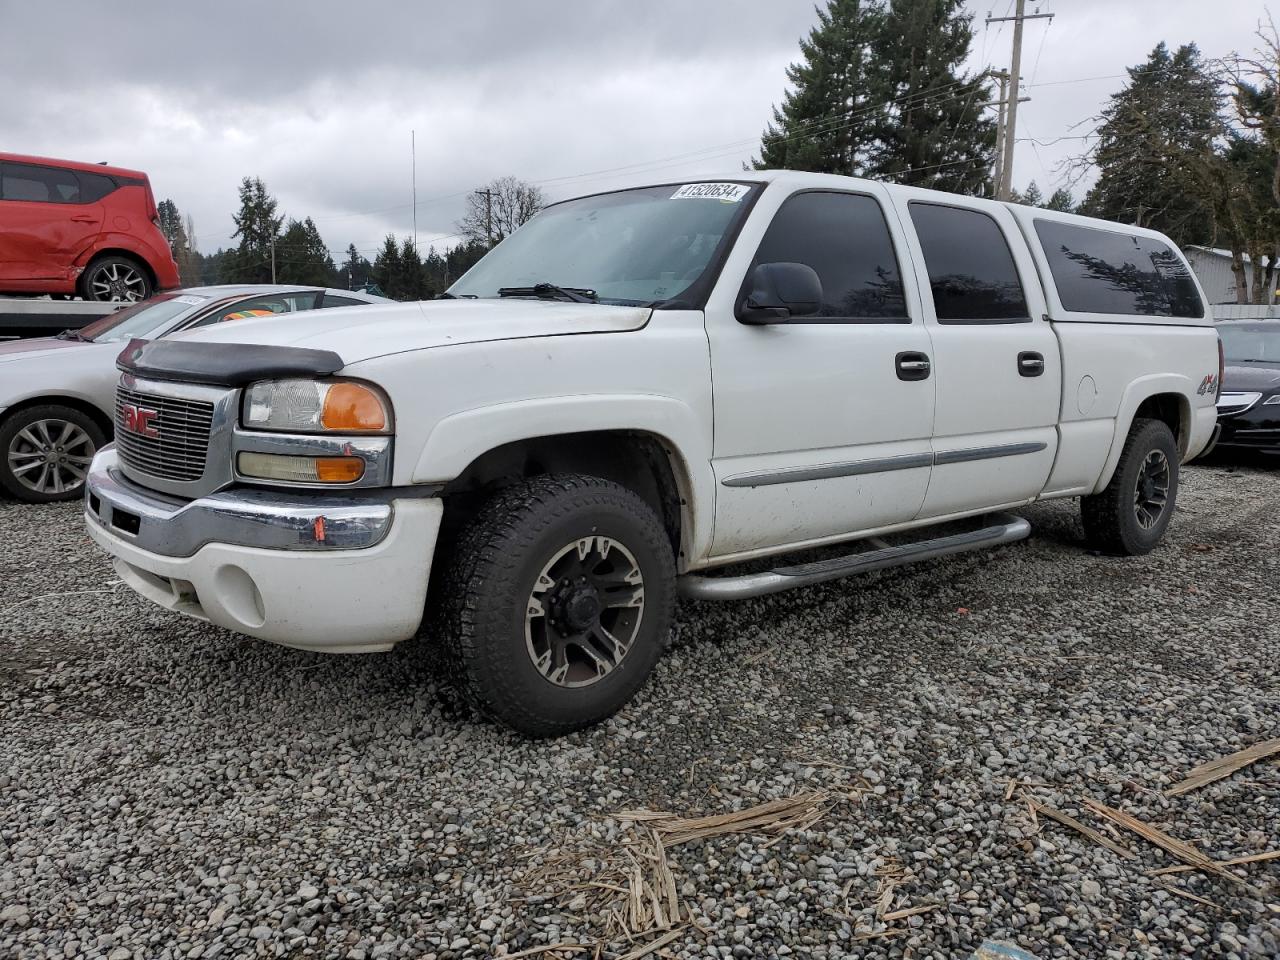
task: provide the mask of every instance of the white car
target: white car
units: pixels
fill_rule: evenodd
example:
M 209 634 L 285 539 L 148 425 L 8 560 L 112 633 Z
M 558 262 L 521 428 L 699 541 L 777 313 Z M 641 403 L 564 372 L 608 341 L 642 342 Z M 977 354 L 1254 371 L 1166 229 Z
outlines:
M 656 662 L 669 634 L 677 592 L 699 600 L 751 596 L 1026 537 L 1029 524 L 1007 512 L 1040 499 L 1080 497 L 1088 542 L 1111 553 L 1140 555 L 1154 548 L 1174 514 L 1179 465 L 1204 449 L 1213 432 L 1222 353 L 1200 288 L 1178 249 L 1156 232 L 1018 205 L 820 174 L 761 171 L 718 182 L 658 185 L 584 197 L 549 206 L 480 261 L 441 300 L 340 316 L 321 312 L 284 325 L 253 321 L 209 327 L 182 338 L 135 344 L 122 353 L 117 445 L 95 457 L 87 487 L 86 524 L 128 585 L 160 605 L 268 641 L 323 652 L 383 651 L 415 635 L 426 617 L 433 640 L 446 645 L 464 689 L 483 710 L 528 735 L 554 734 L 598 721 L 628 702 Z M 736 563 L 842 543 L 844 555 L 780 560 L 772 570 L 726 570 Z
M 356 291 L 284 285 L 207 286 L 161 293 L 137 305 L 109 315 L 82 328 L 51 337 L 0 343 L 0 488 L 26 502 L 47 502 L 79 497 L 92 455 L 112 436 L 118 375 L 114 362 L 123 345 L 135 338 L 152 339 L 228 320 L 273 316 L 311 309 L 392 303 L 384 298 Z

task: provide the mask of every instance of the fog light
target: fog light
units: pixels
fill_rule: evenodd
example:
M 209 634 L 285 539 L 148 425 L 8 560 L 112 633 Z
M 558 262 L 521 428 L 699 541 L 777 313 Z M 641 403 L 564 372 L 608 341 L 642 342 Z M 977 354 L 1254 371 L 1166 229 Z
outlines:
M 350 483 L 360 480 L 364 472 L 364 461 L 358 457 L 330 457 L 322 458 L 242 452 L 238 456 L 238 470 L 242 476 L 281 481 L 335 484 Z

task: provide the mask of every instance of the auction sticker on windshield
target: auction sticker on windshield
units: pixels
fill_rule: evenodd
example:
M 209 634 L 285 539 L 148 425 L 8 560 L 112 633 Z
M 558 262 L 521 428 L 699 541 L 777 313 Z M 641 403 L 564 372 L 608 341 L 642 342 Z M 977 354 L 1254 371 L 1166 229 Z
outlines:
M 742 184 L 732 183 L 693 183 L 683 185 L 672 195 L 671 199 L 703 198 L 720 200 L 726 202 L 738 202 L 749 192 L 750 187 Z

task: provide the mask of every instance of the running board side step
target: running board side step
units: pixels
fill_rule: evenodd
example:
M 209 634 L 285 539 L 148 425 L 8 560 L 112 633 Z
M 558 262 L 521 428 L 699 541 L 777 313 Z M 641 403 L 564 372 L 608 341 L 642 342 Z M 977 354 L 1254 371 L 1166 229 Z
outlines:
M 718 577 L 688 574 L 677 580 L 680 596 L 700 600 L 732 600 L 750 598 L 816 584 L 874 570 L 884 569 L 974 550 L 998 546 L 1027 538 L 1031 529 L 1028 520 L 1009 514 L 1000 513 L 984 518 L 988 524 L 980 529 L 897 546 L 886 546 L 856 554 L 803 564 L 780 567 L 773 570 L 739 576 Z

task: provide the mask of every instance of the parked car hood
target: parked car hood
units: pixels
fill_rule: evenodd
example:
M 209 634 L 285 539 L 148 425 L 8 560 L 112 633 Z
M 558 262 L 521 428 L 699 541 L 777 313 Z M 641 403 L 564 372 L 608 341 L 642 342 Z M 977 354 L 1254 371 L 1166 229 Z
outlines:
M 652 312 L 650 308 L 511 298 L 474 300 L 461 299 L 309 311 L 292 316 L 230 321 L 175 335 L 183 339 L 267 345 L 295 346 L 335 351 L 347 365 L 378 356 L 430 348 L 488 341 L 594 333 L 623 332 L 643 328 Z
M 64 340 L 50 337 L 0 342 L 0 363 L 43 356 L 67 349 L 83 348 L 94 345 L 83 341 L 70 339 Z
M 1228 392 L 1266 392 L 1280 388 L 1280 364 L 1273 365 L 1262 363 L 1225 366 L 1222 389 Z

